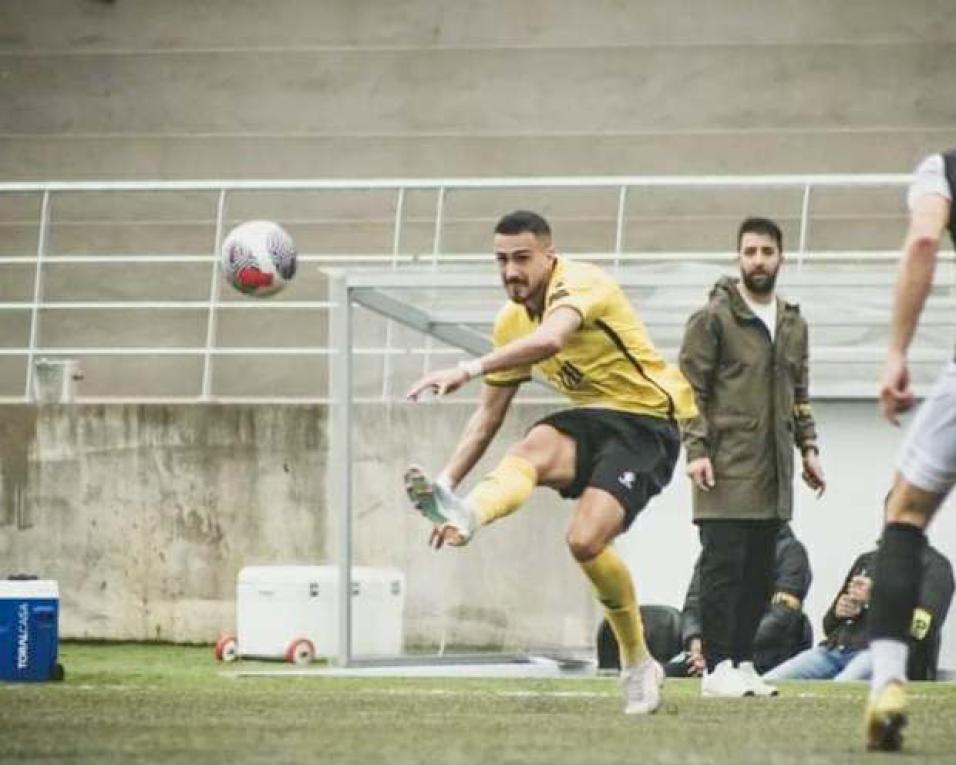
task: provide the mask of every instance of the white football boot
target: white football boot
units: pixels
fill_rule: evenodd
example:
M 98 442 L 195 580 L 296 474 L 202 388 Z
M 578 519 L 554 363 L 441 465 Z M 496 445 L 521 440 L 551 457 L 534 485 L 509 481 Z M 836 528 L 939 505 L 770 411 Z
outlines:
M 451 526 L 457 533 L 457 538 L 448 540 L 453 546 L 461 546 L 469 542 L 477 529 L 477 520 L 474 513 L 464 500 L 442 483 L 431 480 L 420 466 L 412 465 L 405 472 L 404 483 L 407 496 L 418 511 L 433 523 L 439 526 Z
M 653 713 L 661 706 L 661 688 L 664 678 L 664 673 L 660 664 L 652 658 L 648 657 L 636 665 L 622 669 L 619 680 L 625 703 L 624 713 L 630 715 L 644 715 Z
M 701 691 L 703 697 L 743 697 L 755 695 L 742 675 L 733 664 L 729 658 L 718 664 L 712 672 L 705 672 L 701 682 Z
M 738 663 L 738 672 L 743 678 L 748 687 L 753 691 L 753 695 L 759 697 L 770 697 L 780 695 L 777 688 L 764 682 L 761 677 L 757 672 L 752 661 L 747 661 Z

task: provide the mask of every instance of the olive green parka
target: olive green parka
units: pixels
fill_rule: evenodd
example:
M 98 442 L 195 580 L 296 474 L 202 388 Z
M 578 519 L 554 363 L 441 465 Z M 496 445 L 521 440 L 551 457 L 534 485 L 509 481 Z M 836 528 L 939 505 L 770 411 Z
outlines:
M 816 433 L 808 396 L 808 327 L 797 306 L 777 297 L 777 322 L 773 342 L 763 322 L 754 315 L 738 291 L 738 279 L 723 277 L 715 284 L 707 304 L 691 316 L 686 326 L 679 359 L 680 368 L 694 390 L 700 414 L 684 425 L 683 438 L 688 462 L 705 455 L 711 459 L 716 485 L 707 491 L 693 487 L 694 520 L 728 519 L 745 520 L 791 519 L 793 506 L 794 450 L 816 442 Z

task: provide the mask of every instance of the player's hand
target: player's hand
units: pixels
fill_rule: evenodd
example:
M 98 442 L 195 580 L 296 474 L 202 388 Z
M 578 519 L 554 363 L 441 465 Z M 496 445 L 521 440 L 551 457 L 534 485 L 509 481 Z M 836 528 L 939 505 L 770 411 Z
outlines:
M 417 401 L 420 395 L 425 392 L 430 392 L 437 396 L 442 396 L 453 392 L 469 381 L 470 377 L 467 371 L 457 367 L 453 367 L 434 371 L 426 375 L 412 385 L 406 393 L 406 400 Z
M 686 469 L 686 473 L 695 485 L 703 491 L 707 491 L 715 486 L 714 473 L 712 463 L 708 457 L 702 457 L 693 460 L 688 463 Z
M 808 487 L 812 490 L 816 492 L 818 498 L 822 497 L 826 489 L 826 483 L 821 463 L 818 454 L 811 450 L 807 452 L 803 459 L 803 467 L 802 478 Z
M 442 548 L 446 543 L 451 546 L 457 547 L 464 546 L 469 540 L 461 534 L 458 529 L 450 524 L 446 523 L 445 524 L 435 525 L 432 530 L 429 543 L 433 549 L 438 550 Z
M 891 424 L 899 426 L 898 414 L 907 411 L 914 405 L 914 395 L 910 385 L 909 372 L 905 355 L 897 352 L 891 351 L 886 360 L 880 383 L 880 408 L 883 415 Z
M 858 616 L 862 609 L 859 603 L 852 598 L 849 594 L 843 593 L 838 598 L 834 610 L 837 617 L 841 619 L 852 618 Z

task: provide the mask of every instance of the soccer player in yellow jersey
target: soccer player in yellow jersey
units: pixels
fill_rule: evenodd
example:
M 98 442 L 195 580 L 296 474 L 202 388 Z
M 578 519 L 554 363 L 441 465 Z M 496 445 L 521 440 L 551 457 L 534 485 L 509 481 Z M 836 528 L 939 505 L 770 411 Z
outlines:
M 405 487 L 415 507 L 434 523 L 432 546 L 464 545 L 480 527 L 514 512 L 539 484 L 555 489 L 564 497 L 580 498 L 566 536 L 569 549 L 593 585 L 620 645 L 621 683 L 628 714 L 649 714 L 659 707 L 663 672 L 646 648 L 637 600 L 629 571 L 611 543 L 670 480 L 680 447 L 677 421 L 697 415 L 693 392 L 679 371 L 660 357 L 620 286 L 600 268 L 556 256 L 547 220 L 534 212 L 516 211 L 502 217 L 495 228 L 494 249 L 500 275 L 510 302 L 499 312 L 493 332 L 494 350 L 483 357 L 426 375 L 411 387 L 406 396 L 414 401 L 425 390 L 441 395 L 452 393 L 475 377 L 484 377 L 480 402 L 443 472 L 433 482 L 415 465 L 406 472 Z M 535 367 L 576 406 L 541 419 L 464 498 L 453 491 L 484 453 L 501 424 L 519 385 L 529 379 Z

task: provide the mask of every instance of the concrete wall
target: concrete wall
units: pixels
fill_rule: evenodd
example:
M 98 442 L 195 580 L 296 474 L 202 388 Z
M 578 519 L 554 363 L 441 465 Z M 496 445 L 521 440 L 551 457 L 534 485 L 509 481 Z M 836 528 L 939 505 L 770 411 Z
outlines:
M 433 471 L 442 467 L 472 411 L 472 406 L 451 403 L 447 405 L 360 406 L 356 425 L 355 548 L 360 563 L 394 565 L 405 571 L 408 578 L 407 640 L 412 643 L 450 643 L 509 648 L 586 646 L 592 641 L 597 609 L 583 576 L 564 546 L 564 533 L 573 505 L 550 491 L 538 490 L 524 510 L 482 531 L 473 543 L 464 548 L 435 552 L 426 547 L 431 526 L 409 508 L 400 484 L 402 472 L 409 463 L 418 463 Z M 537 419 L 553 408 L 530 405 L 517 408 L 472 476 L 477 479 L 495 465 L 506 449 Z
M 0 572 L 26 570 L 59 579 L 63 598 L 63 633 L 68 636 L 205 641 L 234 624 L 235 575 L 244 564 L 335 562 L 337 514 L 325 505 L 327 411 L 319 407 L 78 407 L 4 407 L 0 418 Z M 537 491 L 526 509 L 486 529 L 465 549 L 434 552 L 427 547 L 428 524 L 408 509 L 400 486 L 403 467 L 414 460 L 431 469 L 440 468 L 472 409 L 467 403 L 435 405 L 362 405 L 355 412 L 356 469 L 353 549 L 357 565 L 398 567 L 408 577 L 405 635 L 407 645 L 463 645 L 517 649 L 530 647 L 573 648 L 589 645 L 599 614 L 582 575 L 566 551 L 562 537 L 574 505 L 546 489 Z M 829 489 L 820 501 L 798 486 L 795 530 L 808 548 L 815 578 L 806 607 L 818 636 L 822 616 L 853 558 L 873 545 L 880 528 L 880 510 L 902 432 L 881 423 L 871 401 L 822 401 L 815 404 Z M 641 602 L 680 605 L 699 546 L 690 518 L 689 488 L 680 466 L 671 484 L 618 543 L 634 573 Z M 479 476 L 549 407 L 528 404 L 515 407 L 474 476 Z M 931 541 L 956 561 L 956 516 L 950 500 L 930 533 Z M 956 667 L 956 623 L 953 619 L 944 632 L 943 666 Z
M 326 507 L 327 409 L 314 407 L 134 406 L 6 407 L 0 409 L 0 573 L 24 571 L 59 580 L 62 598 L 62 634 L 68 637 L 209 641 L 234 626 L 235 577 L 242 565 L 335 562 L 337 515 Z M 455 439 L 468 413 L 465 407 L 433 407 L 360 408 L 356 428 L 355 563 L 363 565 L 399 567 L 407 576 L 406 640 L 409 645 L 451 643 L 505 648 L 579 646 L 589 642 L 595 612 L 587 588 L 562 544 L 562 531 L 568 509 L 542 495 L 515 522 L 483 533 L 483 543 L 457 553 L 434 553 L 426 546 L 428 525 L 408 509 L 401 487 L 401 469 L 413 455 L 434 464 Z M 524 417 L 514 419 L 503 434 L 502 445 L 519 437 Z
M 241 565 L 323 559 L 328 542 L 321 505 L 324 494 L 325 410 L 307 407 L 54 407 L 40 408 L 5 406 L 0 411 L 0 573 L 29 572 L 59 580 L 62 599 L 62 634 L 71 637 L 199 641 L 215 639 L 218 630 L 234 625 L 235 576 Z

